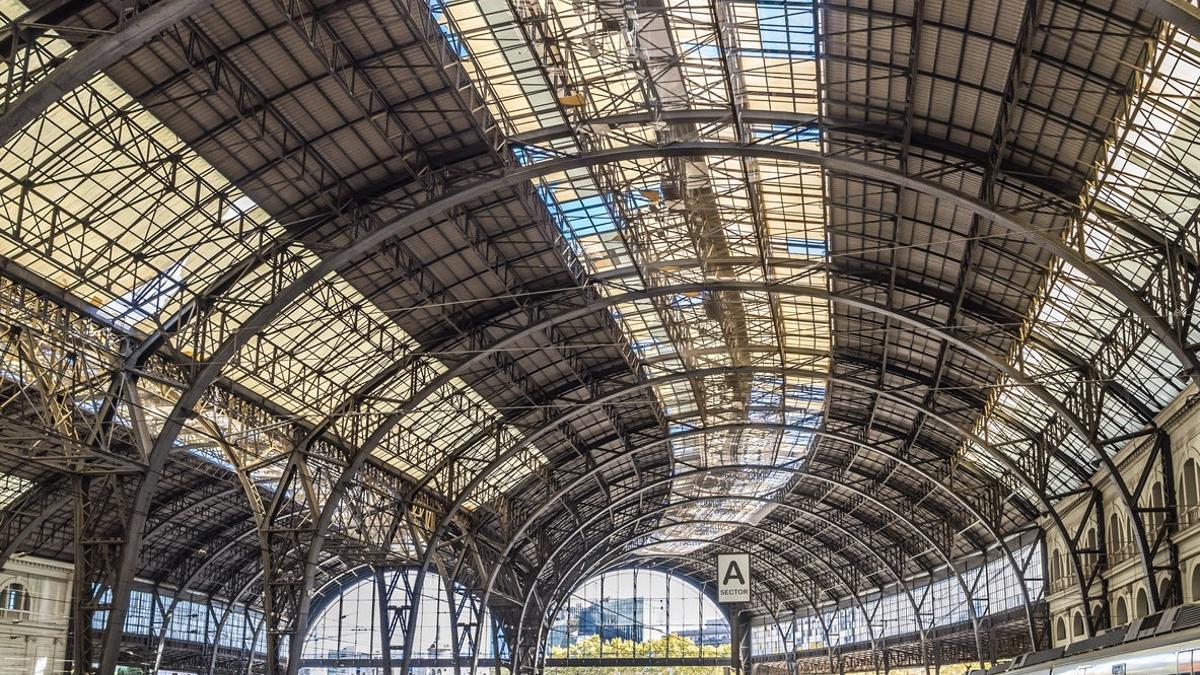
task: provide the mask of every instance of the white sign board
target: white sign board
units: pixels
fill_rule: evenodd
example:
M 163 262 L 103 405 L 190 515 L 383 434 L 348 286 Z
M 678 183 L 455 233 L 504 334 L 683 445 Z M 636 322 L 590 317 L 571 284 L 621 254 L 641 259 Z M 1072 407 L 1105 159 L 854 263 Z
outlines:
M 750 602 L 750 556 L 746 554 L 717 554 L 717 578 L 718 600 L 722 603 Z

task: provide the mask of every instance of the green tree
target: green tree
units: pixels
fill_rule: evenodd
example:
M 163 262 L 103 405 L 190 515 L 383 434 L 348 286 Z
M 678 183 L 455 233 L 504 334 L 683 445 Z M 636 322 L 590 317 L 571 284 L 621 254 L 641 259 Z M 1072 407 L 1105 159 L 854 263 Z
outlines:
M 655 659 L 670 658 L 728 658 L 731 654 L 730 645 L 699 645 L 689 638 L 671 634 L 639 642 L 619 638 L 603 641 L 596 635 L 583 638 L 567 646 L 552 648 L 547 656 L 552 659 L 576 659 L 583 660 L 607 658 L 631 658 L 646 659 L 645 665 L 629 666 L 610 666 L 597 664 L 593 666 L 554 666 L 547 668 L 547 675 L 652 675 L 664 672 L 667 666 L 653 664 Z M 724 675 L 726 667 L 709 665 L 677 666 L 669 667 L 673 675 Z

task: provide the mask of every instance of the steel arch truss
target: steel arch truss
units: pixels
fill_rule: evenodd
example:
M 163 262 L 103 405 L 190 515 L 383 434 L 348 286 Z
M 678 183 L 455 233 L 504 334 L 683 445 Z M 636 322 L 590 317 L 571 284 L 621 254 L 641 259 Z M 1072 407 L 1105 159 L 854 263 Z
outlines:
M 95 552 L 98 558 L 120 557 L 117 566 L 96 573 L 115 588 L 114 615 L 120 619 L 142 547 L 145 513 L 156 495 L 167 457 L 179 439 L 196 433 L 190 420 L 199 406 L 219 398 L 212 389 L 227 366 L 244 354 L 256 335 L 268 331 L 276 317 L 315 291 L 332 272 L 345 271 L 403 231 L 450 214 L 493 269 L 502 269 L 500 253 L 461 213 L 466 205 L 564 167 L 593 167 L 633 157 L 688 157 L 707 153 L 810 162 L 834 173 L 852 175 L 940 198 L 1052 251 L 1126 306 L 1121 331 L 1134 342 L 1152 337 L 1170 351 L 1182 370 L 1196 377 L 1196 358 L 1184 337 L 1191 328 L 1170 284 L 1150 283 L 1138 288 L 1101 262 L 1090 260 L 1083 244 L 1065 243 L 997 210 L 995 204 L 953 192 L 930 180 L 852 160 L 778 148 L 709 143 L 683 143 L 669 147 L 619 149 L 489 176 L 473 176 L 474 185 L 390 222 L 356 218 L 347 194 L 334 217 L 362 236 L 309 268 L 298 264 L 304 245 L 295 241 L 268 242 L 257 254 L 228 269 L 156 333 L 134 345 L 114 342 L 95 368 L 61 369 L 59 363 L 36 363 L 43 356 L 28 346 L 28 333 L 10 334 L 11 356 L 47 372 L 74 374 L 74 383 L 43 375 L 30 378 L 46 391 L 25 394 L 44 409 L 37 422 L 84 448 L 48 459 L 73 472 L 84 460 L 101 466 L 110 485 L 98 487 L 129 517 L 120 551 Z M 352 530 L 352 521 L 370 522 L 371 552 L 347 543 L 339 553 L 368 558 L 393 544 L 397 535 L 416 529 L 410 510 L 441 515 L 411 542 L 424 541 L 425 568 L 445 559 L 444 541 L 473 528 L 454 513 L 480 489 L 477 481 L 441 485 L 445 504 L 422 490 L 441 478 L 432 473 L 415 488 L 392 479 L 385 468 L 371 463 L 371 455 L 402 422 L 403 414 L 374 414 L 351 434 L 327 421 L 271 440 L 280 447 L 273 455 L 239 456 L 218 438 L 216 445 L 234 466 L 244 494 L 259 519 L 264 568 L 275 576 L 267 586 L 284 589 L 285 625 L 271 627 L 275 634 L 296 634 L 306 615 L 305 602 L 330 532 Z M 0 118 L 0 139 L 6 138 L 52 99 L 43 93 L 68 90 L 137 47 L 144 40 L 204 5 L 168 0 L 143 11 L 114 33 L 80 38 L 87 45 L 51 72 L 25 73 Z M 1112 440 L 1095 434 L 1102 413 L 1086 405 L 1104 397 L 1087 383 L 1110 380 L 1120 354 L 1111 351 L 1098 360 L 1101 370 L 1079 373 L 1080 387 L 1068 401 L 1048 394 L 1041 400 L 1057 412 L 1052 424 L 1029 434 L 1033 451 L 1024 465 L 1008 467 L 1021 489 L 1048 503 L 1053 496 L 1040 481 L 1060 440 L 1074 434 L 1081 437 L 1111 473 L 1105 449 Z M 453 378 L 435 374 L 434 363 L 443 342 L 423 352 L 397 345 L 388 364 L 326 411 L 331 421 L 349 410 L 359 411 L 399 378 L 412 377 L 414 394 L 402 400 L 409 412 Z M 70 390 L 80 400 L 104 400 L 102 411 L 135 419 L 150 405 L 137 399 L 151 371 L 183 393 L 162 398 L 158 420 L 140 419 L 128 430 L 119 425 L 95 423 L 98 452 L 73 435 L 70 409 L 55 410 L 47 393 Z M 454 342 L 490 356 L 451 361 L 447 372 L 460 374 L 499 360 L 506 343 L 487 340 L 489 333 L 534 325 L 553 330 L 556 306 L 519 303 L 487 326 L 452 326 Z M 1031 389 L 1049 390 L 1032 376 L 1008 368 L 1005 354 L 982 354 L 970 339 L 955 335 L 952 321 L 940 330 L 909 315 L 907 324 L 940 340 L 946 352 L 965 351 Z M 385 136 L 398 139 L 397 155 L 407 160 L 411 149 L 386 113 L 371 107 L 374 95 L 357 90 L 351 98 L 371 117 L 383 120 Z M 174 344 L 200 346 L 198 364 L 180 370 L 154 354 Z M 447 290 L 413 269 L 413 255 L 399 250 L 398 258 L 430 299 L 444 298 Z M 1138 552 L 1148 575 L 1157 567 L 1153 539 L 1138 517 Z M 1176 2 L 1144 3 L 1186 27 L 1194 21 L 1195 11 Z M 592 288 L 562 304 L 584 315 L 605 311 Z M 227 325 L 211 320 L 214 307 L 249 307 L 245 321 Z M 1135 514 L 1144 513 L 1140 491 L 1121 484 L 1124 506 Z M 610 422 L 621 442 L 631 445 L 656 438 L 650 434 L 640 438 L 618 420 Z M 586 381 L 592 400 L 605 398 L 603 378 Z M 398 503 L 409 522 L 388 521 L 385 508 Z M 585 460 L 595 461 L 585 439 L 571 439 Z M 200 47 L 201 65 L 218 63 L 221 56 Z M 500 363 L 517 384 L 524 379 L 517 365 Z M 892 322 L 906 319 L 890 303 L 881 303 Z M 251 92 L 247 82 L 226 81 L 223 89 Z M 119 639 L 110 636 L 105 658 L 110 665 Z M 842 298 L 869 314 L 877 311 L 856 298 Z M 325 484 L 311 480 L 314 471 L 338 477 Z M 238 295 L 255 286 L 269 287 L 264 296 Z M 612 489 L 598 471 L 592 476 L 601 491 Z M 262 493 L 263 476 L 273 484 L 273 496 Z M 886 399 L 887 387 L 875 387 L 874 400 Z M 1169 251 L 1160 270 L 1165 278 L 1171 270 Z M 461 459 L 462 448 L 448 455 L 443 465 Z M 297 495 L 296 504 L 283 504 L 281 495 Z M 125 456 L 110 450 L 117 444 L 131 449 Z M 570 343 L 566 335 L 550 338 L 555 345 Z M 412 181 L 422 183 L 426 174 L 416 169 Z M 447 186 L 430 184 L 430 191 L 440 195 Z M 526 289 L 514 284 L 509 289 L 515 297 Z M 529 391 L 531 403 L 547 403 Z M 129 438 L 111 439 L 103 434 L 126 434 Z M 313 25 L 309 35 L 320 35 L 321 26 Z M 613 418 L 602 402 L 594 407 Z M 306 19 L 289 15 L 294 25 Z M 933 416 L 919 409 L 922 421 Z

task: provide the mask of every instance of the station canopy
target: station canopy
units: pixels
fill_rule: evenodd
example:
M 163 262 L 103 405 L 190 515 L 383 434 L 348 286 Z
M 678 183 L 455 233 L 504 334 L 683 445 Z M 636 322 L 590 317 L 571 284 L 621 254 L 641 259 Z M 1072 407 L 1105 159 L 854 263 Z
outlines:
M 328 540 L 323 575 L 353 551 L 398 561 L 418 559 L 440 516 L 513 546 L 512 559 L 566 585 L 625 563 L 667 567 L 707 579 L 716 553 L 731 541 L 754 552 L 769 604 L 798 605 L 804 596 L 861 594 L 1008 544 L 1058 498 L 1082 485 L 1186 388 L 1196 373 L 1198 109 L 1200 43 L 1157 11 L 1178 3 L 1101 0 L 835 0 L 288 0 L 163 0 L 131 18 L 118 2 L 23 4 L 2 0 L 0 13 L 28 58 L 3 64 L 6 140 L 0 152 L 0 248 L 5 323 L 0 378 L 22 391 L 47 377 L 28 368 L 31 352 L 74 372 L 73 418 L 104 410 L 108 372 L 133 357 L 137 375 L 114 417 L 133 436 L 140 423 L 171 462 L 243 487 L 259 516 L 307 518 Z M 26 298 L 28 288 L 79 315 L 69 346 Z M 41 463 L 8 465 L 16 496 L 81 439 L 62 439 Z M 138 46 L 96 57 L 95 45 L 149 20 L 166 21 Z M 187 551 L 186 526 L 156 529 L 148 550 Z M 227 548 L 227 571 L 261 555 L 251 541 Z M 816 561 L 836 557 L 859 571 L 847 580 Z M 73 65 L 87 76 L 64 90 L 58 79 Z M 147 563 L 146 578 L 169 578 L 167 563 Z M 184 473 L 155 499 L 183 494 Z M 88 461 L 129 462 L 114 452 Z M 164 20 L 154 9 L 186 7 Z M 2 412 L 20 418 L 15 396 Z

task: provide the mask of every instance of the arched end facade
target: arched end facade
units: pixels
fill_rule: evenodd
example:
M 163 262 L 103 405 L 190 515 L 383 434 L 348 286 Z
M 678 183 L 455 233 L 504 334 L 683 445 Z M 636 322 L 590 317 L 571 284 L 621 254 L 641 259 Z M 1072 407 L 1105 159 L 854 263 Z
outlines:
M 711 584 L 700 585 L 691 577 L 653 569 L 628 568 L 603 573 L 588 579 L 569 593 L 551 622 L 544 648 L 547 667 L 553 672 L 567 673 L 568 664 L 611 663 L 618 659 L 641 658 L 648 664 L 663 659 L 692 661 L 698 666 L 712 667 L 714 673 L 722 672 L 731 659 L 731 629 L 727 613 L 713 600 Z

